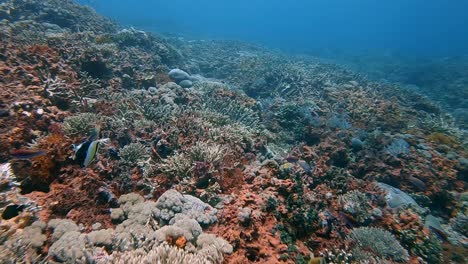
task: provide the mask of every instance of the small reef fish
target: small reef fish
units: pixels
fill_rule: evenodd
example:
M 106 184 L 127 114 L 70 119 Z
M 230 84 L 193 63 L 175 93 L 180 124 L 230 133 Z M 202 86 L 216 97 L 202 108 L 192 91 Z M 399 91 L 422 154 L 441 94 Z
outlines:
M 13 158 L 20 159 L 31 159 L 40 156 L 45 155 L 47 152 L 43 150 L 27 149 L 13 149 L 15 150 L 11 150 L 10 153 Z
M 313 168 L 304 160 L 298 160 L 298 163 L 305 172 L 308 173 L 312 172 Z
M 75 153 L 72 159 L 76 161 L 84 167 L 88 167 L 93 161 L 96 158 L 98 150 L 99 150 L 99 146 L 101 143 L 105 143 L 109 141 L 109 138 L 103 138 L 105 139 L 92 140 L 88 139 L 88 140 L 78 145 L 79 146 L 72 145 L 72 147 L 75 152 Z
M 410 176 L 408 179 L 411 184 L 416 187 L 418 191 L 425 191 L 427 188 L 425 183 L 419 179 L 413 176 Z

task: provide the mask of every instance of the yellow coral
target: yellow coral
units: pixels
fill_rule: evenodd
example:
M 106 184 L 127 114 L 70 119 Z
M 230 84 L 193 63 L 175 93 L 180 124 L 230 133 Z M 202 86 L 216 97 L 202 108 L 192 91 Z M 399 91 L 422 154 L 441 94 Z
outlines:
M 446 134 L 439 132 L 435 132 L 428 136 L 428 140 L 435 143 L 440 144 L 444 144 L 451 147 L 455 147 L 459 146 L 459 144 L 458 140 Z

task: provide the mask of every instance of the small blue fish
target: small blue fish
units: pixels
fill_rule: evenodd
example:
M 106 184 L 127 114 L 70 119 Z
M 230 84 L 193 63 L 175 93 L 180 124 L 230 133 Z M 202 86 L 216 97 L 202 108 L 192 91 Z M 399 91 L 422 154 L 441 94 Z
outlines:
M 110 139 L 106 138 L 105 139 L 93 140 L 88 140 L 82 143 L 77 146 L 73 145 L 72 146 L 75 152 L 75 153 L 72 159 L 76 161 L 84 167 L 88 167 L 93 161 L 96 158 L 100 143 L 105 143 L 109 141 L 109 140 Z

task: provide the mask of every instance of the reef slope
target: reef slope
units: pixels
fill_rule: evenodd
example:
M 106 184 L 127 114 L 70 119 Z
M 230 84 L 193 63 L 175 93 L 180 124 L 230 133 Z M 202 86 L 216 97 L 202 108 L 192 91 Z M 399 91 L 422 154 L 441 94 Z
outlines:
M 125 29 L 72 1 L 6 0 L 0 5 L 0 187 L 2 194 L 0 201 L 0 263 L 138 263 L 162 261 L 166 263 L 403 263 L 466 263 L 467 231 L 467 132 L 454 125 L 452 118 L 424 96 L 387 84 L 376 83 L 342 66 L 322 62 L 315 58 L 280 54 L 261 47 L 240 42 L 172 39 L 133 29 Z M 92 163 L 73 158 L 72 144 L 101 142 Z

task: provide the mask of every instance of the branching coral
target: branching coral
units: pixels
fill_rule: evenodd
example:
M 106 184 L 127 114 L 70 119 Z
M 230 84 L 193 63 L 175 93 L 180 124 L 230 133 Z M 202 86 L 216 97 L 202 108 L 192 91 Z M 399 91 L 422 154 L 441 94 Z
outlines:
M 80 72 L 80 77 L 79 79 L 80 83 L 79 88 L 76 88 L 72 89 L 73 92 L 76 97 L 79 101 L 81 106 L 82 105 L 86 102 L 83 101 L 88 97 L 94 97 L 99 95 L 97 91 L 101 88 L 101 84 L 99 80 L 99 79 L 94 78 L 91 76 L 86 72 Z
M 71 106 L 80 107 L 84 109 L 89 106 L 88 104 L 91 98 L 96 98 L 99 94 L 99 90 L 101 86 L 99 79 L 92 78 L 87 72 L 80 72 L 79 83 L 80 84 L 70 83 L 63 79 L 57 76 L 53 77 L 49 74 L 44 80 L 46 96 L 51 99 L 52 102 L 60 107 L 60 108 L 65 109 L 69 108 Z
M 468 216 L 462 213 L 459 213 L 456 217 L 452 219 L 450 224 L 455 231 L 459 232 L 463 235 L 468 237 Z
M 144 163 L 149 157 L 149 155 L 148 150 L 146 146 L 138 142 L 136 143 L 129 143 L 131 144 L 125 146 L 120 150 L 119 155 L 121 159 L 122 164 L 132 166 L 138 165 Z
M 383 229 L 371 227 L 359 227 L 361 228 L 356 228 L 349 234 L 348 239 L 352 246 L 352 251 L 355 258 L 359 260 L 365 261 L 365 260 L 373 257 L 383 261 L 386 259 L 390 259 L 399 262 L 406 262 L 409 258 L 408 252 L 404 249 L 390 232 Z
M 167 175 L 175 177 L 175 176 L 182 177 L 182 178 L 187 177 L 192 169 L 193 164 L 192 164 L 191 160 L 187 158 L 185 154 L 179 153 L 175 153 L 175 154 L 171 156 L 166 159 L 164 159 L 162 163 L 157 165 L 160 170 Z
M 61 79 L 57 76 L 53 78 L 49 74 L 46 78 L 44 75 L 44 80 L 45 92 L 46 96 L 55 104 L 61 108 L 68 108 L 74 98 L 73 98 L 70 85 L 68 84 L 66 80 Z
M 224 98 L 221 100 L 218 98 L 209 97 L 205 101 L 201 108 L 207 111 L 211 111 L 216 113 L 220 113 L 226 116 L 233 122 L 239 122 L 247 126 L 252 127 L 256 127 L 259 125 L 259 121 L 258 114 L 250 108 L 244 106 L 233 100 L 228 98 Z
M 215 142 L 222 144 L 229 144 L 230 148 L 235 148 L 240 146 L 244 151 L 248 151 L 253 147 L 255 136 L 257 131 L 253 130 L 241 125 L 237 124 L 230 125 L 226 125 L 221 127 L 216 127 L 208 131 L 208 137 Z
M 410 229 L 406 230 L 402 230 L 398 232 L 403 245 L 409 249 L 410 253 L 414 254 L 421 257 L 429 263 L 442 263 L 442 247 L 441 243 L 437 237 L 433 234 L 427 235 L 415 229 Z
M 326 263 L 347 264 L 352 263 L 353 255 L 345 250 L 333 248 L 332 250 L 326 249 L 320 253 L 321 259 L 322 257 L 325 262 Z
M 211 173 L 215 171 L 224 157 L 227 153 L 227 148 L 221 145 L 211 143 L 203 142 L 198 142 L 186 151 L 182 153 L 178 153 L 164 160 L 159 166 L 160 170 L 169 175 L 176 176 L 183 178 L 188 176 L 190 172 L 196 168 L 197 164 L 201 164 L 206 165 L 207 173 Z
M 72 136 L 88 136 L 94 131 L 96 127 L 101 121 L 101 116 L 97 114 L 91 113 L 82 113 L 72 116 L 66 117 L 63 124 L 63 128 L 66 134 Z
M 162 102 L 154 102 L 150 100 L 142 100 L 138 106 L 138 110 L 142 113 L 145 118 L 152 121 L 157 121 L 162 122 L 160 121 L 170 120 L 174 115 L 176 113 L 173 105 L 161 103 Z
M 212 144 L 205 142 L 198 142 L 191 148 L 190 148 L 187 154 L 190 159 L 195 162 L 204 162 L 209 163 L 215 165 L 221 161 L 226 154 L 227 150 L 224 146 L 216 144 Z

